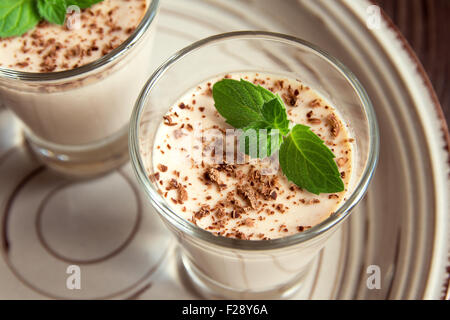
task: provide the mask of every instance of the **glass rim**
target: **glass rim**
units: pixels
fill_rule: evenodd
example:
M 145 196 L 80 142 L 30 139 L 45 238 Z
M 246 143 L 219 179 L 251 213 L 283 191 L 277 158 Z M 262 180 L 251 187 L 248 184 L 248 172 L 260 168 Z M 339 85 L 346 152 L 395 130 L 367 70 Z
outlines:
M 87 73 L 104 66 L 118 59 L 135 46 L 135 45 L 143 36 L 154 20 L 159 4 L 159 0 L 151 0 L 150 5 L 141 21 L 132 34 L 123 42 L 119 46 L 100 58 L 89 63 L 73 69 L 54 72 L 46 72 L 42 73 L 38 72 L 27 72 L 0 67 L 0 79 L 31 81 L 40 82 L 66 79 Z
M 348 216 L 353 208 L 363 197 L 367 190 L 370 181 L 374 173 L 378 161 L 379 149 L 379 131 L 373 106 L 365 90 L 357 78 L 343 63 L 315 45 L 299 38 L 285 34 L 263 31 L 236 31 L 219 34 L 202 39 L 178 51 L 165 61 L 151 76 L 143 88 L 134 107 L 130 121 L 129 146 L 132 165 L 139 182 L 143 187 L 151 202 L 159 214 L 179 230 L 192 236 L 217 246 L 240 250 L 252 250 L 257 251 L 279 249 L 305 242 L 318 236 L 336 226 Z M 369 155 L 363 172 L 355 188 L 337 211 L 320 223 L 307 230 L 285 237 L 267 240 L 243 240 L 218 236 L 193 224 L 181 217 L 167 205 L 166 200 L 162 198 L 160 194 L 151 188 L 151 184 L 141 157 L 139 143 L 140 120 L 146 105 L 145 103 L 153 87 L 168 69 L 183 57 L 200 48 L 226 40 L 235 40 L 238 39 L 255 39 L 268 40 L 291 43 L 293 45 L 306 47 L 323 58 L 337 69 L 352 86 L 360 100 L 367 118 L 369 130 Z

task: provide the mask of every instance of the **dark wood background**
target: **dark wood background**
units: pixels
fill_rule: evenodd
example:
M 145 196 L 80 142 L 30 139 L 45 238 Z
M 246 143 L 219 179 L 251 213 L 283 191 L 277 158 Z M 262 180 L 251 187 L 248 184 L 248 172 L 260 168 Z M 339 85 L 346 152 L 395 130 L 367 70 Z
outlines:
M 448 124 L 450 124 L 450 90 L 449 86 L 450 76 L 450 0 L 374 0 L 387 14 L 398 27 L 409 42 L 419 58 L 428 74 L 436 92 L 444 112 Z

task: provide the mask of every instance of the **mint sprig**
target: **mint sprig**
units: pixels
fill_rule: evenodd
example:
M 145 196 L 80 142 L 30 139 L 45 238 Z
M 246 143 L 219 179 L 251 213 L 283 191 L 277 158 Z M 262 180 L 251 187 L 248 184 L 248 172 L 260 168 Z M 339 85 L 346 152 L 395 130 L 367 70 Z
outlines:
M 65 0 L 37 0 L 37 6 L 40 16 L 49 22 L 60 25 L 64 24 L 66 14 L 67 4 Z
M 279 158 L 281 168 L 286 177 L 300 187 L 305 189 L 314 194 L 339 192 L 344 190 L 344 185 L 336 164 L 334 160 L 335 156 L 332 152 L 316 134 L 312 132 L 308 126 L 297 124 L 292 129 L 290 133 L 283 142 L 280 147 Z
M 41 18 L 37 10 L 35 0 L 0 0 L 0 37 L 20 36 L 27 31 L 35 27 Z
M 308 126 L 297 124 L 290 130 L 285 106 L 281 98 L 264 88 L 244 80 L 223 79 L 213 85 L 213 96 L 217 111 L 225 118 L 227 123 L 243 131 L 239 138 L 239 147 L 241 151 L 253 157 L 263 158 L 271 155 L 279 148 L 279 160 L 281 168 L 287 178 L 301 188 L 305 189 L 314 194 L 342 192 L 345 188 L 332 152 L 316 134 L 312 132 Z M 251 142 L 257 142 L 256 148 L 252 148 Z
M 263 104 L 267 101 L 273 99 L 273 97 L 262 95 L 257 87 L 251 83 L 244 80 L 239 81 L 231 79 L 224 79 L 214 84 L 213 89 L 213 96 L 217 110 L 226 120 L 226 122 L 236 128 L 244 128 L 252 123 L 264 120 L 261 111 Z
M 286 109 L 279 95 L 276 95 L 276 97 L 269 101 L 264 103 L 261 109 L 261 113 L 265 121 L 273 128 L 279 130 L 281 134 L 286 135 L 289 133 L 289 121 L 287 118 L 287 114 Z
M 272 128 L 267 122 L 261 121 L 259 122 L 254 122 L 245 128 L 244 128 L 242 133 L 238 136 L 239 142 L 238 144 L 240 152 L 242 152 L 254 158 L 263 158 L 271 156 L 274 152 L 278 150 L 280 146 L 283 141 L 283 137 L 279 130 Z
M 262 95 L 265 94 L 266 99 L 273 98 L 270 101 L 264 102 L 259 111 L 260 113 L 260 119 L 247 125 L 243 130 L 244 132 L 239 137 L 239 141 L 240 151 L 253 157 L 262 158 L 270 156 L 276 151 L 278 150 L 283 140 L 283 135 L 289 134 L 289 121 L 287 118 L 285 107 L 278 95 L 272 98 L 268 94 L 261 92 L 261 88 L 267 90 L 261 87 L 257 89 Z M 252 150 L 251 141 L 257 141 L 256 145 Z M 269 90 L 268 92 L 273 95 Z
M 229 124 L 236 128 L 243 130 L 243 134 L 239 135 L 239 147 L 241 151 L 253 157 L 263 158 L 272 155 L 280 146 L 282 141 L 282 136 L 289 133 L 289 122 L 284 104 L 279 96 L 262 87 L 241 79 L 240 81 L 232 79 L 224 79 L 214 84 L 213 89 L 213 96 L 216 108 Z M 250 143 L 257 140 L 256 146 Z M 262 130 L 266 130 L 266 134 L 261 134 Z
M 19 36 L 32 29 L 37 25 L 39 21 L 44 20 L 54 24 L 63 25 L 66 17 L 67 9 L 72 4 L 84 9 L 104 0 L 0 0 L 0 38 Z

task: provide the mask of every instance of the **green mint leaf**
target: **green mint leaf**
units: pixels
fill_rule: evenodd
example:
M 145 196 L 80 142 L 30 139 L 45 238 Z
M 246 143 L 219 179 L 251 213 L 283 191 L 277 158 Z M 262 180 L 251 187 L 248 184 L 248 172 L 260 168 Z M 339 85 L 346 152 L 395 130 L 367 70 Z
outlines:
M 75 5 L 81 8 L 82 9 L 88 8 L 95 4 L 100 2 L 104 0 L 66 0 L 67 4 L 67 6 L 74 5 Z
M 15 36 L 19 36 L 36 26 L 40 19 L 40 17 L 36 5 L 35 0 L 0 0 L 0 37 L 2 38 Z
M 250 82 L 241 79 L 240 81 L 232 79 L 224 79 L 215 83 L 213 87 L 213 97 L 215 102 L 215 106 L 217 110 L 226 120 L 229 124 L 236 128 L 244 128 L 255 122 L 265 121 L 269 123 L 271 127 L 279 129 L 284 134 L 288 133 L 289 122 L 287 119 L 286 110 L 283 102 L 279 96 L 260 86 L 257 86 Z
M 280 165 L 283 172 L 287 178 L 301 188 L 305 189 L 314 194 L 341 192 L 345 188 L 336 164 L 334 160 L 335 157 L 333 153 L 316 134 L 313 133 L 308 126 L 301 125 L 297 125 L 292 128 L 290 133 L 280 147 L 279 158 Z
M 239 141 L 240 151 L 252 157 L 264 158 L 273 154 L 277 150 L 278 150 L 283 140 L 283 135 L 287 135 L 289 132 L 289 123 L 284 105 L 280 101 L 278 94 L 271 99 L 271 100 L 264 103 L 261 109 L 262 120 L 257 121 L 252 123 L 243 129 L 243 133 L 239 137 Z M 272 97 L 267 94 L 267 98 Z
M 257 89 L 261 95 L 265 102 L 269 102 L 271 100 L 275 98 L 277 98 L 281 106 L 286 110 L 285 107 L 284 103 L 280 96 L 277 94 L 275 94 L 263 87 L 259 85 L 258 84 Z
M 264 101 L 269 101 L 276 97 L 277 96 L 270 91 L 260 86 L 257 86 L 257 89 L 258 91 L 261 95 Z
M 289 123 L 284 104 L 279 96 L 260 86 L 257 86 L 250 82 L 243 80 L 224 79 L 214 84 L 213 89 L 213 96 L 216 108 L 229 124 L 236 128 L 243 128 L 243 132 L 239 137 L 239 141 L 240 151 L 245 153 L 253 157 L 263 158 L 271 155 L 278 149 L 282 141 L 282 136 L 289 134 Z
M 319 137 L 311 131 L 309 126 L 297 125 L 290 131 L 289 123 L 285 106 L 281 98 L 264 88 L 244 80 L 223 79 L 213 85 L 213 95 L 216 109 L 226 120 L 232 126 L 243 130 L 238 139 L 240 151 L 253 157 L 262 158 L 270 156 L 279 149 L 279 161 L 283 172 L 290 181 L 314 194 L 341 192 L 345 187 L 336 164 L 334 160 L 335 156 Z M 284 141 L 282 136 L 287 136 Z
M 65 0 L 37 0 L 37 6 L 40 16 L 49 22 L 60 25 L 64 25 L 66 14 L 67 4 Z
M 256 86 L 246 81 L 239 81 L 231 79 L 223 79 L 223 80 L 216 82 L 213 87 L 213 96 L 215 103 L 216 110 L 226 119 L 226 122 L 236 128 L 243 128 L 254 122 L 262 120 L 261 109 L 264 101 Z
M 287 118 L 287 113 L 284 105 L 282 102 L 280 97 L 277 94 L 276 97 L 269 101 L 264 103 L 261 109 L 262 116 L 263 116 L 265 121 L 270 124 L 271 127 L 279 130 L 281 134 L 286 135 L 289 133 L 289 121 Z
M 253 123 L 245 128 L 238 138 L 239 148 L 240 151 L 254 158 L 263 158 L 271 156 L 274 152 L 278 150 L 283 140 L 283 136 L 278 129 L 272 128 L 268 122 L 263 121 L 259 121 Z

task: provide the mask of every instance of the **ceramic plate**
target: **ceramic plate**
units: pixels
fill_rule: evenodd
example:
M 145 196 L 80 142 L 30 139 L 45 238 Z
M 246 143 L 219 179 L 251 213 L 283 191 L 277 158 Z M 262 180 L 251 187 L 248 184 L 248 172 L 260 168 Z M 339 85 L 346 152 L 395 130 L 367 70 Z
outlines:
M 316 259 L 305 284 L 293 299 L 437 299 L 446 297 L 448 287 L 449 201 L 448 131 L 438 101 L 422 67 L 401 35 L 383 14 L 378 21 L 370 1 L 284 0 L 236 1 L 166 0 L 161 3 L 153 61 L 155 67 L 177 50 L 196 40 L 218 33 L 239 30 L 264 30 L 290 34 L 314 43 L 338 58 L 354 72 L 366 89 L 375 107 L 381 132 L 381 153 L 378 168 L 367 195 L 340 230 L 336 232 Z M 87 182 L 74 182 L 59 178 L 34 161 L 24 147 L 19 126 L 8 111 L 0 108 L 0 198 L 1 220 L 0 298 L 91 298 L 198 299 L 178 262 L 178 252 L 169 235 L 140 192 L 128 165 L 104 177 Z M 67 290 L 66 282 L 70 265 L 79 265 L 82 277 L 81 290 Z M 381 277 L 380 288 L 368 289 L 367 282 L 371 265 L 379 267 Z

